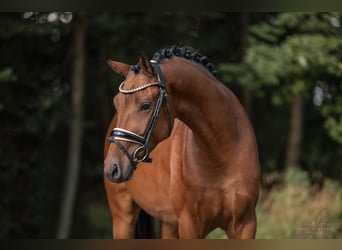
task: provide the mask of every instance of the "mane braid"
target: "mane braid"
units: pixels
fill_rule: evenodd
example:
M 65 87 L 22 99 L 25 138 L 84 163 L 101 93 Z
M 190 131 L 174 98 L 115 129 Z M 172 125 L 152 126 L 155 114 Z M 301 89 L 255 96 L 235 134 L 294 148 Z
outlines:
M 206 56 L 204 56 L 197 51 L 190 47 L 179 47 L 175 45 L 170 48 L 162 49 L 160 51 L 156 52 L 155 53 L 152 59 L 158 62 L 159 62 L 163 59 L 167 58 L 171 58 L 173 56 L 183 57 L 183 58 L 194 61 L 200 64 L 206 68 L 212 75 L 216 77 L 217 73 L 217 71 L 214 66 L 209 60 Z

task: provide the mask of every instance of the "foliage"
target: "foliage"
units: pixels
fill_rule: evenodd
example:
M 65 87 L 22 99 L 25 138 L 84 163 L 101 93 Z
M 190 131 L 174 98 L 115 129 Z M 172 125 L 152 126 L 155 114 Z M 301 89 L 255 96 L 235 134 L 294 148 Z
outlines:
M 13 69 L 6 67 L 8 68 L 5 68 L 1 70 L 0 71 L 0 82 L 6 82 L 13 81 L 17 80 L 15 75 L 13 73 Z
M 274 129 L 280 129 L 280 123 L 287 124 L 289 118 L 283 115 L 284 110 L 298 93 L 304 97 L 305 106 L 304 129 L 304 140 L 320 140 L 313 149 L 318 155 L 322 155 L 325 148 L 318 149 L 320 144 L 333 144 L 328 140 L 322 138 L 328 136 L 337 143 L 332 147 L 337 147 L 342 141 L 342 101 L 341 97 L 342 87 L 342 42 L 341 19 L 340 13 L 311 13 L 292 13 L 267 14 L 262 22 L 251 23 L 249 30 L 249 46 L 243 62 L 227 62 L 220 64 L 223 79 L 230 82 L 236 82 L 251 89 L 258 99 L 258 103 L 267 103 L 268 107 L 263 107 L 267 112 L 255 111 L 261 118 L 255 118 L 259 120 L 266 116 L 275 123 Z M 312 168 L 307 160 L 314 154 L 305 147 L 311 143 L 308 141 L 303 143 L 302 152 L 307 154 L 301 156 L 300 162 L 303 167 L 308 169 Z M 272 124 L 271 122 L 265 136 L 261 130 L 257 130 L 257 137 L 262 138 L 265 143 L 270 136 Z M 309 121 L 319 122 L 321 127 L 326 130 L 324 134 L 317 130 L 313 132 Z M 275 159 L 262 159 L 263 170 L 271 170 L 267 165 Z M 273 139 L 273 145 L 268 147 L 271 152 L 273 147 L 280 149 Z M 325 163 L 319 166 L 320 171 L 326 172 Z M 325 158 L 317 159 L 317 163 Z M 267 147 L 261 144 L 259 148 Z M 320 134 L 320 139 L 315 138 Z M 281 161 L 280 156 L 276 161 Z M 288 128 L 284 126 L 281 130 Z M 274 110 L 270 114 L 269 110 Z M 276 114 L 281 112 L 281 116 Z
M 50 226 L 55 223 L 56 212 L 55 208 L 58 204 L 57 197 L 50 194 L 56 193 L 61 182 L 61 173 L 60 169 L 63 164 L 62 156 L 64 152 L 59 146 L 63 139 L 60 132 L 67 127 L 67 90 L 65 82 L 57 75 L 57 64 L 61 58 L 53 52 L 60 46 L 49 39 L 53 28 L 49 23 L 39 25 L 21 20 L 20 14 L 1 14 L 0 21 L 2 28 L 0 34 L 1 43 L 0 52 L 1 56 L 0 67 L 0 117 L 1 125 L 0 136 L 2 146 L 0 150 L 1 167 L 0 187 L 4 192 L 0 201 L 0 217 L 1 225 L 0 238 L 17 237 L 21 238 L 34 237 L 47 237 L 53 233 L 54 228 Z
M 229 81 L 236 81 L 253 89 L 263 96 L 265 88 L 272 87 L 271 99 L 274 106 L 284 105 L 290 101 L 295 94 L 304 93 L 307 97 L 316 98 L 314 105 L 321 107 L 321 113 L 326 118 L 325 127 L 329 135 L 338 142 L 342 142 L 342 129 L 341 118 L 342 112 L 338 109 L 340 100 L 342 77 L 342 44 L 341 15 L 337 13 L 282 13 L 269 16 L 267 21 L 250 26 L 250 45 L 244 62 L 239 64 L 233 63 L 224 63 L 220 67 L 225 74 L 224 78 Z M 314 91 L 315 87 L 319 91 L 325 88 L 325 92 L 321 94 L 320 101 L 317 101 L 317 95 Z M 313 93 L 313 96 L 308 93 Z

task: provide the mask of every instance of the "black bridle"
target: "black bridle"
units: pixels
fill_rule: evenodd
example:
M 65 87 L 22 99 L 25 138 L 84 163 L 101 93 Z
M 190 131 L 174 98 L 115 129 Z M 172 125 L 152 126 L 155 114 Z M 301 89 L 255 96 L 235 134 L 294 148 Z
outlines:
M 154 86 L 158 86 L 160 91 L 156 105 L 153 114 L 143 137 L 133 132 L 120 128 L 114 128 L 111 135 L 108 139 L 116 144 L 119 148 L 128 158 L 133 169 L 136 169 L 136 164 L 140 162 L 152 162 L 152 160 L 149 156 L 150 153 L 148 148 L 153 129 L 158 118 L 163 104 L 164 102 L 166 107 L 168 115 L 169 123 L 169 134 L 170 136 L 173 126 L 173 122 L 167 95 L 166 91 L 166 87 L 162 71 L 157 61 L 151 60 L 151 62 L 156 72 L 157 72 L 158 82 L 151 83 L 129 90 L 124 90 L 123 87 L 125 81 L 120 84 L 119 91 L 124 94 L 132 94 L 143 90 L 149 87 Z M 122 145 L 120 141 L 126 141 L 141 145 L 136 148 L 132 155 L 130 155 L 126 148 Z

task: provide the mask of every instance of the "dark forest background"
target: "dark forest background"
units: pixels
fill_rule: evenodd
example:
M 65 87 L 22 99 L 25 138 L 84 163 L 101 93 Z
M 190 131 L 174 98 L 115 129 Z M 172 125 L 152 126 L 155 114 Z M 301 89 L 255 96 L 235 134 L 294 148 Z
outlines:
M 191 46 L 207 56 L 218 68 L 219 74 L 218 78 L 237 95 L 247 110 L 255 130 L 259 147 L 262 172 L 262 193 L 258 207 L 259 228 L 257 238 L 335 238 L 342 237 L 342 94 L 342 17 L 340 13 L 174 13 L 112 13 L 52 12 L 42 13 L 27 12 L 23 13 L 0 13 L 0 238 L 52 238 L 59 237 L 82 238 L 111 238 L 111 219 L 107 205 L 103 183 L 103 145 L 107 127 L 115 111 L 112 104 L 112 99 L 122 78 L 114 74 L 105 63 L 106 58 L 133 64 L 137 63 L 140 51 L 151 57 L 155 51 L 177 44 Z M 214 232 L 211 237 L 221 237 L 220 232 Z

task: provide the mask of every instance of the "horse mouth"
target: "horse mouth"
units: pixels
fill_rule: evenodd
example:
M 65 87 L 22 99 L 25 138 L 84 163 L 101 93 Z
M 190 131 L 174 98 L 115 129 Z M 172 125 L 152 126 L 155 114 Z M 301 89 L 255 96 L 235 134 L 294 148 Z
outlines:
M 124 181 L 128 181 L 132 178 L 134 173 L 134 169 L 132 168 L 131 168 L 129 173 L 125 179 Z

